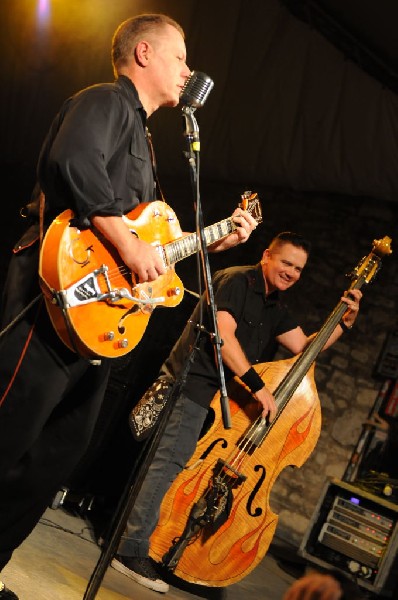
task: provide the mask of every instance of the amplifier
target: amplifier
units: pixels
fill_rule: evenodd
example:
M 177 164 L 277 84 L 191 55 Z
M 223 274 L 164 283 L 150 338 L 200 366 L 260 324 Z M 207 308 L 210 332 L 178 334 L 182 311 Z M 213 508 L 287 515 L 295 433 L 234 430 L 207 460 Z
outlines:
M 358 534 L 351 533 L 346 529 L 335 526 L 329 523 L 325 523 L 322 527 L 318 540 L 327 547 L 340 551 L 346 556 L 354 559 L 369 567 L 377 567 L 384 551 L 384 546 L 376 543 L 365 538 Z
M 397 568 L 398 528 L 398 506 L 378 497 L 365 492 L 351 484 L 336 480 L 332 480 L 327 482 L 300 547 L 299 554 L 311 562 L 326 568 L 337 568 L 356 577 L 359 585 L 383 597 L 392 597 L 395 582 L 392 576 L 392 568 Z
M 390 537 L 394 523 L 390 520 L 387 520 L 391 528 L 386 531 L 385 527 L 382 525 L 378 526 L 373 524 L 364 523 L 363 521 L 359 520 L 356 514 L 352 514 L 342 511 L 338 507 L 331 510 L 327 517 L 327 522 L 342 528 L 347 531 L 357 534 L 378 544 L 385 545 L 388 541 Z M 339 497 L 335 502 L 341 503 Z M 384 520 L 383 517 L 380 518 Z
M 360 499 L 357 492 L 356 494 L 348 499 L 337 495 L 333 503 L 331 514 L 338 513 L 352 518 L 363 531 L 381 531 L 387 534 L 391 534 L 394 524 L 394 519 L 386 518 L 382 511 L 382 508 L 379 509 L 373 505 L 372 509 L 368 509 L 363 506 L 365 498 Z

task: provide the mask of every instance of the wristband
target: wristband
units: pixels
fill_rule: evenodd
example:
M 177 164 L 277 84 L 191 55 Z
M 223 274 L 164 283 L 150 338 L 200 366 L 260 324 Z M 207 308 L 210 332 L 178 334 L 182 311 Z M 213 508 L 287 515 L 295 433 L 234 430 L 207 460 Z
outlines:
M 248 371 L 241 376 L 240 377 L 241 381 L 250 389 L 252 393 L 255 393 L 264 387 L 264 383 L 261 378 L 258 374 L 251 366 Z
M 344 321 L 342 319 L 339 323 L 344 333 L 345 332 L 349 332 L 352 328 L 352 324 L 350 327 L 346 325 Z

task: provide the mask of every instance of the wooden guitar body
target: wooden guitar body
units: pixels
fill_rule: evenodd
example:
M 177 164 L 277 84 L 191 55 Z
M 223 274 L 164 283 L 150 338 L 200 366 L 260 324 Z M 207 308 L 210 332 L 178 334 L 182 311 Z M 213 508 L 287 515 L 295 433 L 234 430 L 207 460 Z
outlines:
M 166 273 L 150 283 L 137 284 L 134 276 L 123 264 L 111 245 L 90 229 L 80 230 L 69 224 L 74 214 L 68 210 L 60 214 L 51 224 L 43 241 L 40 260 L 40 275 L 45 287 L 46 305 L 53 323 L 63 342 L 71 349 L 85 356 L 104 356 L 113 358 L 125 354 L 135 347 L 142 337 L 154 308 L 159 305 L 173 307 L 181 302 L 184 290 L 182 282 L 175 272 L 174 265 L 168 265 Z M 181 228 L 173 211 L 162 200 L 140 205 L 125 218 L 130 230 L 141 239 L 159 247 L 182 237 Z M 60 302 L 56 304 L 50 290 L 61 292 Z M 118 290 L 127 290 L 126 297 L 118 296 Z M 104 300 L 98 300 L 101 293 L 105 296 Z M 112 292 L 117 293 L 113 299 Z

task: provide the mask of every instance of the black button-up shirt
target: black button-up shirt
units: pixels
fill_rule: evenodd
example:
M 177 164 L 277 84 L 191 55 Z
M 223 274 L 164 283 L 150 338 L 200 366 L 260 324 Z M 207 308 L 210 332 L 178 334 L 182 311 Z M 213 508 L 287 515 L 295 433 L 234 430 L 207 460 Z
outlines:
M 133 83 L 126 76 L 121 76 L 113 83 L 95 85 L 81 91 L 67 100 L 54 120 L 41 151 L 38 167 L 39 182 L 45 194 L 48 216 L 52 218 L 67 208 L 71 208 L 76 214 L 78 227 L 82 228 L 90 226 L 89 219 L 93 214 L 120 216 L 128 212 L 140 203 L 155 200 L 153 167 L 146 138 L 146 114 Z
M 214 277 L 213 288 L 217 310 L 228 311 L 237 323 L 236 336 L 250 363 L 254 364 L 271 360 L 274 356 L 277 344 L 275 338 L 279 335 L 296 328 L 298 325 L 285 306 L 281 304 L 278 292 L 273 293 L 266 297 L 264 280 L 261 265 L 241 267 L 233 267 L 217 272 Z M 202 334 L 183 390 L 184 394 L 193 401 L 207 408 L 219 387 L 218 373 L 216 366 L 213 344 L 208 335 Z M 199 322 L 200 304 L 198 304 L 182 334 L 162 368 L 162 373 L 176 378 L 180 373 L 185 360 L 195 340 L 196 334 L 195 325 Z M 210 327 L 205 305 L 206 301 L 203 297 L 201 302 L 204 307 L 204 326 L 208 331 Z M 226 366 L 224 370 L 226 381 L 235 375 Z

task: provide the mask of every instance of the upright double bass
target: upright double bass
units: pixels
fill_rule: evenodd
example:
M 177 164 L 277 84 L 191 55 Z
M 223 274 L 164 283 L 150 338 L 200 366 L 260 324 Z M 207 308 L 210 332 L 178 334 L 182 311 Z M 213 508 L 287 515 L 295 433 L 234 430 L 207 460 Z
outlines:
M 201 585 L 223 587 L 239 581 L 258 565 L 267 552 L 277 526 L 278 516 L 270 510 L 269 501 L 271 489 L 282 469 L 290 465 L 301 467 L 315 448 L 321 429 L 321 410 L 314 380 L 315 360 L 346 310 L 348 305 L 340 301 L 310 344 L 301 354 L 290 359 L 260 364 L 254 367 L 268 388 L 272 390 L 277 404 L 277 416 L 271 424 L 261 416 L 259 404 L 237 377 L 233 381 L 229 391 L 232 429 L 224 430 L 218 393 L 210 404 L 214 415 L 214 422 L 199 442 L 192 458 L 171 486 L 162 503 L 159 523 L 151 538 L 150 554 L 156 561 L 161 562 L 182 579 Z M 387 236 L 380 240 L 375 240 L 370 254 L 362 259 L 351 275 L 352 281 L 350 289 L 358 289 L 371 281 L 378 270 L 383 256 L 391 253 L 391 239 Z

